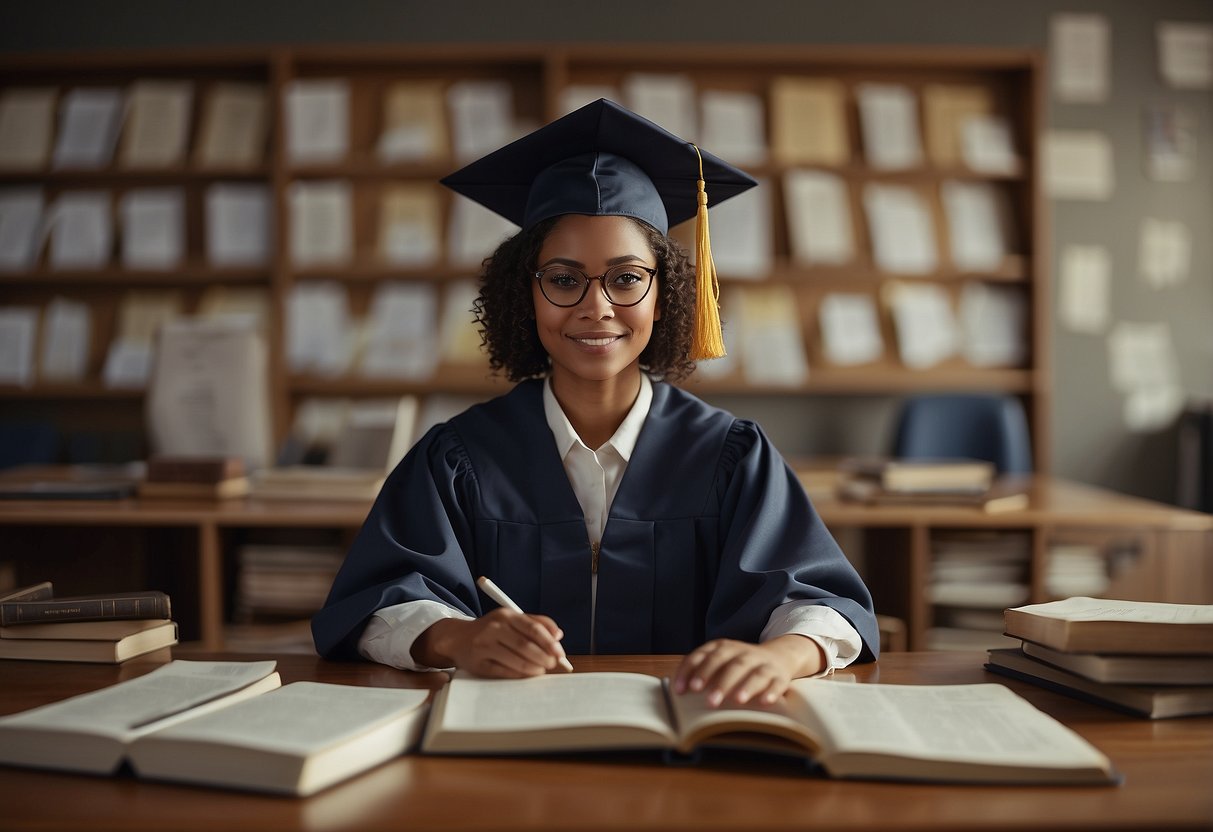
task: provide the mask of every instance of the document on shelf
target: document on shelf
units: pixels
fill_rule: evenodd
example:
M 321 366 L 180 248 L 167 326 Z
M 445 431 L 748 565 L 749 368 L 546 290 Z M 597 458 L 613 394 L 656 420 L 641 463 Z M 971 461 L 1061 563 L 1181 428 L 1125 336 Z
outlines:
M 741 91 L 707 90 L 702 93 L 700 100 L 703 124 L 702 134 L 704 147 L 712 148 L 712 152 L 738 165 L 754 165 L 766 163 L 767 158 L 767 142 L 765 132 L 766 116 L 762 98 L 754 93 Z
M 74 88 L 64 96 L 60 104 L 59 131 L 51 163 L 55 169 L 77 168 L 82 169 L 95 169 L 105 167 L 111 163 L 121 128 L 124 114 L 124 94 L 117 87 Z
M 730 295 L 732 315 L 739 325 L 740 358 L 743 374 L 749 383 L 792 387 L 803 385 L 809 378 L 809 369 L 805 352 L 797 299 L 794 289 L 788 285 L 738 288 Z
M 287 83 L 285 91 L 285 143 L 288 162 L 304 165 L 340 162 L 349 153 L 349 83 L 340 79 L 297 79 Z
M 239 322 L 256 329 L 265 334 L 270 317 L 270 300 L 268 291 L 262 288 L 248 287 L 212 286 L 206 289 L 199 300 L 196 314 L 201 318 L 217 319 L 233 322 Z
M 359 371 L 365 376 L 425 380 L 433 375 L 438 360 L 436 323 L 438 319 L 437 292 L 433 284 L 426 282 L 390 282 L 380 284 L 373 297 L 367 323 L 366 344 Z
M 1017 367 L 1025 365 L 1028 355 L 1027 332 L 1027 300 L 1022 289 L 1016 286 L 1002 286 L 974 282 L 963 285 L 959 301 L 959 315 L 962 335 L 960 352 L 971 365 L 984 367 L 991 366 Z
M 44 204 L 44 194 L 41 188 L 14 187 L 10 188 L 0 188 L 0 271 L 27 271 L 36 267 L 41 247 Z
M 1010 242 L 1010 207 L 1007 203 L 1006 192 L 989 183 L 946 180 L 940 186 L 941 198 L 947 220 L 952 266 L 959 271 L 974 272 L 990 272 L 1000 269 L 1009 252 Z
M 840 166 L 850 162 L 850 143 L 848 135 L 846 112 L 847 91 L 839 80 L 786 76 L 774 78 L 771 87 L 771 151 L 775 161 L 785 164 L 816 164 Z
M 102 371 L 102 379 L 107 387 L 118 389 L 141 389 L 145 387 L 151 372 L 153 357 L 152 345 L 144 342 L 132 342 L 117 338 L 109 345 Z
M 720 275 L 727 278 L 761 279 L 771 272 L 774 245 L 772 227 L 770 192 L 765 179 L 760 179 L 758 186 L 709 209 L 709 221 L 713 243 L 714 262 Z
M 271 207 L 269 189 L 263 185 L 219 183 L 208 187 L 206 194 L 206 222 L 205 235 L 207 259 L 215 267 L 259 266 L 268 262 L 270 250 L 271 220 Z
M 566 115 L 600 99 L 605 99 L 621 103 L 622 97 L 618 88 L 608 84 L 570 84 L 561 90 L 559 96 L 561 115 Z
M 479 330 L 474 321 L 473 305 L 480 292 L 477 281 L 469 278 L 456 280 L 445 284 L 442 301 L 443 306 L 440 336 L 441 342 L 441 358 L 444 363 L 484 366 L 485 354 L 482 350 Z
M 869 165 L 876 170 L 904 170 L 923 166 L 923 156 L 918 117 L 918 104 L 914 92 L 903 85 L 866 83 L 858 85 L 856 92 L 865 155 Z
M 869 183 L 864 190 L 864 205 L 872 238 L 873 253 L 877 266 L 885 271 L 908 274 L 924 274 L 934 271 L 938 266 L 935 232 L 931 211 L 921 192 L 910 186 Z
M 190 133 L 190 121 L 193 98 L 193 84 L 187 81 L 156 81 L 144 80 L 133 83 L 127 96 L 127 114 L 119 155 L 121 165 L 130 168 L 160 168 L 183 164 Z
M 134 269 L 173 269 L 179 267 L 185 259 L 185 205 L 184 192 L 179 188 L 131 189 L 122 195 L 120 206 L 122 251 L 123 266 Z
M 337 265 L 349 262 L 353 252 L 352 190 L 348 181 L 295 181 L 289 186 L 287 196 L 290 217 L 289 242 L 292 263 L 297 266 Z
M 626 105 L 634 112 L 661 125 L 676 136 L 699 136 L 699 131 L 695 82 L 690 76 L 677 73 L 652 73 L 632 72 L 625 75 L 622 86 Z
M 516 137 L 513 110 L 513 90 L 506 81 L 465 80 L 451 84 L 447 90 L 447 104 L 451 119 L 452 143 L 457 162 L 466 162 L 476 159 L 505 145 Z
M 49 264 L 52 269 L 99 268 L 109 263 L 113 245 L 113 224 L 110 192 L 106 190 L 90 191 L 63 191 L 49 209 L 46 224 L 50 235 Z
M 378 140 L 377 151 L 380 161 L 388 164 L 406 162 L 446 159 L 450 153 L 450 141 L 446 111 L 446 100 L 441 82 L 431 81 L 402 81 L 391 84 L 384 95 L 383 128 Z
M 87 376 L 91 338 L 91 311 L 87 303 L 56 297 L 47 307 L 44 314 L 39 362 L 39 378 L 45 381 L 60 382 L 82 381 Z
M 926 369 L 954 356 L 959 343 L 956 318 L 948 292 L 941 285 L 928 283 L 907 283 L 903 281 L 887 284 L 884 288 L 886 302 L 892 311 L 899 352 L 902 362 L 911 369 Z
M 436 264 L 441 259 L 442 219 L 442 208 L 439 194 L 432 184 L 394 184 L 385 187 L 381 195 L 378 238 L 378 252 L 382 260 L 397 265 L 416 267 Z
M 268 96 L 265 84 L 225 82 L 213 85 L 206 96 L 195 156 L 196 164 L 204 168 L 252 168 L 265 160 L 268 126 Z
M 790 170 L 784 176 L 785 207 L 793 256 L 799 262 L 808 265 L 842 266 L 854 260 L 855 251 L 849 190 L 845 181 L 835 174 L 816 170 Z
M 827 360 L 838 366 L 851 366 L 869 363 L 880 358 L 883 353 L 883 341 L 880 331 L 877 308 L 874 299 L 869 294 L 832 292 L 822 298 L 819 308 L 819 315 L 824 349 Z
M 963 164 L 975 171 L 991 174 L 1014 175 L 1022 169 L 1022 163 L 1016 152 L 1010 123 L 1003 116 L 987 115 L 972 115 L 961 123 L 961 149 Z
M 343 285 L 335 281 L 309 281 L 304 283 L 296 283 L 291 289 L 286 301 L 286 357 L 290 371 L 298 373 L 313 373 L 329 377 L 341 375 L 349 369 L 354 349 L 355 335 L 350 321 L 347 292 Z
M 50 156 L 54 124 L 54 111 L 57 95 L 56 89 L 52 87 L 11 87 L 0 93 L 0 168 L 11 170 L 38 170 L 45 167 Z
M 992 92 L 984 86 L 956 84 L 936 84 L 926 84 L 922 92 L 925 142 L 928 157 L 934 165 L 945 168 L 958 166 L 964 159 L 963 148 L 963 127 L 970 119 L 990 116 L 993 111 Z
M 518 231 L 518 226 L 464 196 L 456 195 L 452 199 L 449 225 L 447 229 L 448 259 L 452 265 L 473 269 L 478 268 L 483 259 L 491 254 L 501 242 Z
M 34 348 L 40 310 L 34 307 L 0 306 L 0 384 L 9 385 L 28 386 L 32 384 L 34 379 Z

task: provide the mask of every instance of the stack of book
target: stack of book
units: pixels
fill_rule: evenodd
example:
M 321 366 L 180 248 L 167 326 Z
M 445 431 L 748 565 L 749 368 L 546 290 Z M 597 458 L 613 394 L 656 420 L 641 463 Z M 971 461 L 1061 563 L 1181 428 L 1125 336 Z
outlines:
M 839 469 L 838 492 L 841 499 L 879 505 L 942 506 L 975 507 L 987 512 L 1022 510 L 1029 505 L 1026 483 L 1019 479 L 997 479 L 994 464 L 985 461 L 970 459 L 909 459 L 853 458 L 842 461 Z
M 139 487 L 140 498 L 194 499 L 209 500 L 228 499 L 246 496 L 249 492 L 249 483 L 242 458 L 236 457 L 192 457 L 162 456 L 152 458 L 148 461 L 146 475 Z
M 0 659 L 91 662 L 115 664 L 163 650 L 167 658 L 168 648 L 177 643 L 177 624 L 171 620 L 170 598 L 163 592 L 151 591 L 56 598 L 50 581 L 0 595 Z
M 1023 640 L 1019 648 L 990 650 L 986 669 L 1079 698 L 1152 719 L 1213 713 L 1213 605 L 1190 605 L 1074 597 L 1058 601 L 1007 609 L 1004 613 L 1006 634 Z
M 1032 539 L 1021 531 L 937 530 L 932 534 L 930 571 L 925 590 L 932 612 L 932 625 L 927 632 L 927 647 L 931 650 L 978 650 L 1015 646 L 1017 642 L 1003 636 L 1003 609 L 1024 603 L 1030 598 L 1029 577 Z
M 252 492 L 253 498 L 275 500 L 312 500 L 371 501 L 377 496 L 386 476 L 385 471 L 380 469 L 343 468 L 308 465 L 295 465 L 257 471 L 254 476 Z

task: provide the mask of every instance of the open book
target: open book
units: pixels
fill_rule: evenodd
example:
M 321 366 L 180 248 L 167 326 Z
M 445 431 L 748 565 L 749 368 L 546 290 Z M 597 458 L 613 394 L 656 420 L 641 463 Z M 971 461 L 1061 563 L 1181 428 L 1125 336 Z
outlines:
M 1086 741 L 1002 685 L 908 686 L 848 683 L 827 679 L 796 680 L 788 695 L 773 707 L 707 708 L 702 695 L 674 695 L 662 679 L 633 673 L 579 673 L 514 680 L 453 679 L 437 696 L 421 749 L 429 753 L 498 754 L 636 749 L 663 749 L 686 753 L 711 745 L 736 746 L 804 755 L 817 761 L 832 777 L 965 782 L 1098 784 L 1116 781 L 1109 760 Z
M 99 774 L 112 774 L 127 760 L 140 777 L 299 795 L 312 793 L 401 754 L 414 746 L 426 714 L 427 690 L 389 689 L 306 682 L 282 686 L 273 661 L 241 662 L 173 661 L 143 676 L 95 691 L 0 719 L 0 763 Z

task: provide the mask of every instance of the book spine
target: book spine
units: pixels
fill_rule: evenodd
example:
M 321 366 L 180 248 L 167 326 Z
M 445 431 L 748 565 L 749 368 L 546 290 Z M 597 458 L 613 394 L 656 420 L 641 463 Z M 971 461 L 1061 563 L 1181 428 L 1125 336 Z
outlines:
M 0 627 L 28 623 L 43 623 L 63 621 L 112 620 L 121 619 L 169 619 L 171 615 L 169 597 L 163 592 L 151 592 L 143 594 L 134 594 L 108 598 L 104 597 L 0 603 Z

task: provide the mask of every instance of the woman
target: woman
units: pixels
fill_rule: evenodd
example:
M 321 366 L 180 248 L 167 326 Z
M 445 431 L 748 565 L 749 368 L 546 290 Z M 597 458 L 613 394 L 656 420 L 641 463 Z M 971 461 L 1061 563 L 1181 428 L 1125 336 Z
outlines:
M 711 282 L 696 286 L 693 267 L 666 234 L 668 227 L 698 214 L 702 231 L 707 221 L 694 181 L 706 179 L 717 202 L 756 184 L 740 171 L 610 102 L 598 100 L 444 179 L 444 183 L 523 227 L 487 260 L 476 312 L 493 369 L 520 383 L 510 393 L 467 411 L 426 434 L 390 476 L 312 626 L 318 650 L 327 657 L 364 657 L 409 669 L 458 667 L 484 676 L 521 677 L 553 671 L 569 653 L 686 653 L 674 680 L 676 691 L 705 691 L 709 704 L 776 701 L 793 679 L 876 657 L 877 633 L 869 593 L 817 516 L 797 479 L 756 424 L 735 418 L 656 378 L 680 379 L 690 372 L 719 328 Z M 473 581 L 483 574 L 499 585 L 527 614 L 484 603 Z M 704 245 L 698 258 L 703 273 L 711 264 Z

